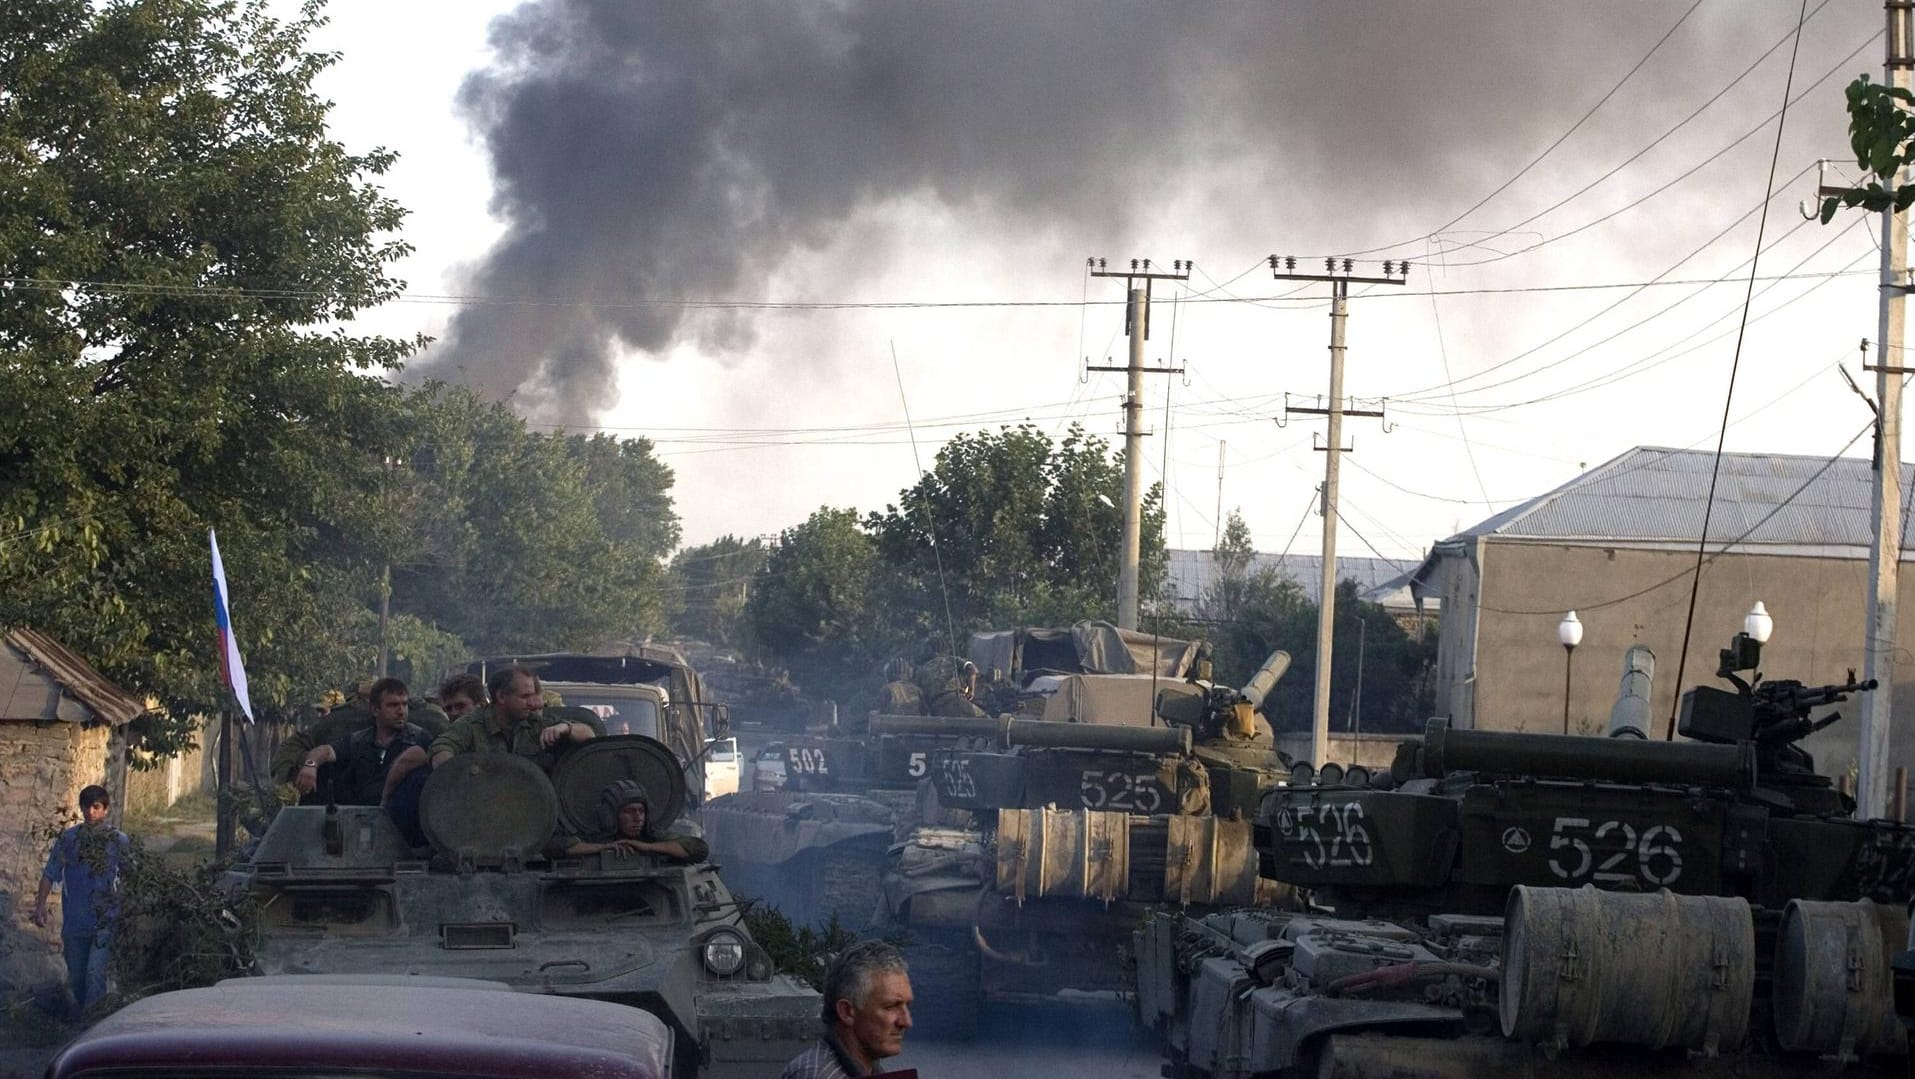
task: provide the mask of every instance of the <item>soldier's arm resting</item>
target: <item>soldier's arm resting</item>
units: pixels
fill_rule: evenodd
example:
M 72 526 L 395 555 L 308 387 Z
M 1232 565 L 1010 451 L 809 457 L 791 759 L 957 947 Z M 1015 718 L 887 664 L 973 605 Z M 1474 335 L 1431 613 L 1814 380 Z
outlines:
M 301 764 L 315 744 L 316 740 L 311 730 L 301 729 L 288 734 L 272 757 L 269 767 L 273 780 L 278 783 L 292 783 Z
M 381 805 L 386 804 L 390 799 L 392 792 L 405 777 L 428 761 L 428 750 L 424 747 L 417 745 L 407 747 L 393 762 L 389 768 L 381 796 Z
M 332 745 L 319 745 L 310 750 L 304 758 L 294 776 L 294 785 L 303 793 L 311 793 L 317 786 L 317 767 L 335 762 L 339 756 Z
M 563 740 L 567 740 L 577 743 L 593 738 L 596 734 L 589 725 L 578 722 L 564 721 L 548 725 L 539 732 L 541 745 L 548 748 Z

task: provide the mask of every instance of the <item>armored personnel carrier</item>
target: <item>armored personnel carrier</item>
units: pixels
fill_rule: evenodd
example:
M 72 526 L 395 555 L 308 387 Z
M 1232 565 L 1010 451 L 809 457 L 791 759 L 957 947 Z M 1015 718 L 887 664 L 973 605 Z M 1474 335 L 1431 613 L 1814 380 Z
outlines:
M 1135 925 L 1157 904 L 1201 907 L 1276 902 L 1281 890 L 1259 876 L 1252 821 L 1262 794 L 1288 772 L 1256 710 L 1289 663 L 1288 654 L 1277 652 L 1242 691 L 1201 681 L 1159 681 L 1153 704 L 1131 715 L 1131 726 L 999 719 L 998 747 L 985 751 L 945 751 L 932 755 L 929 779 L 941 807 L 968 815 L 965 827 L 933 822 L 916 828 L 894 848 L 882 883 L 887 922 L 909 934 L 914 985 L 924 1023 L 949 1036 L 968 1036 L 984 1000 L 1056 996 L 1067 991 L 1126 991 L 1131 983 L 1123 958 Z M 874 719 L 873 731 L 907 733 L 926 720 Z
M 1838 718 L 1811 714 L 1873 684 L 1758 681 L 1759 644 L 1739 636 L 1717 670 L 1736 690 L 1697 687 L 1683 696 L 1679 743 L 1647 739 L 1643 727 L 1613 722 L 1609 739 L 1459 730 L 1438 719 L 1401 748 L 1389 773 L 1299 765 L 1287 785 L 1263 797 L 1257 834 L 1265 872 L 1307 894 L 1306 909 L 1153 916 L 1136 934 L 1138 1014 L 1164 1036 L 1170 1077 L 1558 1074 L 1609 1077 L 1669 1071 L 1730 1075 L 1827 1075 L 1845 1071 L 1906 1073 L 1907 1049 L 1890 958 L 1907 947 L 1907 906 L 1915 879 L 1915 829 L 1898 822 L 1851 820 L 1855 804 L 1817 773 L 1798 740 Z M 1633 655 L 1624 686 L 1645 673 Z
M 870 929 L 882 913 L 875 899 L 891 846 L 923 818 L 938 819 L 938 808 L 921 804 L 920 791 L 935 755 L 946 750 L 1003 748 L 998 721 L 980 716 L 858 716 L 845 728 L 783 739 L 788 790 L 744 792 L 713 800 L 702 816 L 713 854 L 740 893 L 767 900 L 800 925 L 835 919 L 851 929 Z M 1026 628 L 973 634 L 969 644 L 970 663 L 989 677 L 977 696 L 990 710 L 1082 724 L 1148 723 L 1154 686 L 1180 682 L 1196 668 L 1202 649 L 1198 643 L 1121 630 L 1107 623 L 1086 621 L 1066 629 Z
M 663 742 L 642 734 L 596 738 L 565 751 L 549 776 L 530 760 L 503 753 L 460 754 L 433 772 L 422 793 L 421 814 L 431 850 L 411 851 L 382 808 L 303 805 L 281 810 L 250 860 L 228 876 L 229 886 L 248 892 L 262 916 L 257 968 L 265 975 L 388 974 L 486 979 L 529 993 L 575 996 L 626 1004 L 654 1014 L 673 1032 L 676 1074 L 739 1077 L 767 1075 L 815 1037 L 819 999 L 810 989 L 776 972 L 742 923 L 739 904 L 710 864 L 674 864 L 651 855 L 604 852 L 578 858 L 553 853 L 555 833 L 589 837 L 604 830 L 597 815 L 601 794 L 612 783 L 633 779 L 650 794 L 652 824 L 669 838 L 690 802 L 684 760 Z

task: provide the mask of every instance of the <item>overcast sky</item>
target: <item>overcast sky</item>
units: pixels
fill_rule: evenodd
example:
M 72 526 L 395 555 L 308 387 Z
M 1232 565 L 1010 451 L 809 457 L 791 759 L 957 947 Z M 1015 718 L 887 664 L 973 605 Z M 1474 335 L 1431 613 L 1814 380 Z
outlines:
M 1124 362 L 1122 281 L 1086 278 L 1086 257 L 1196 262 L 1189 286 L 1158 283 L 1149 358 L 1189 372 L 1148 380 L 1148 477 L 1168 479 L 1171 545 L 1209 547 L 1221 507 L 1241 509 L 1261 550 L 1317 550 L 1322 421 L 1284 411 L 1327 390 L 1327 287 L 1272 281 L 1266 255 L 1413 261 L 1406 286 L 1359 289 L 1349 308 L 1347 389 L 1388 419 L 1346 421 L 1342 553 L 1415 561 L 1432 542 L 1637 445 L 1714 447 L 1759 227 L 1765 234 L 1727 435 L 1730 450 L 1829 455 L 1848 447 L 1869 416 L 1836 372 L 1876 330 L 1874 219 L 1848 213 L 1826 228 L 1801 217 L 1821 156 L 1836 159 L 1830 182 L 1849 180 L 1842 86 L 1881 67 L 1879 0 L 1809 0 L 1779 152 L 1776 132 L 1801 6 L 1769 0 L 1436 3 L 798 2 L 699 4 L 546 0 L 520 4 L 337 0 L 317 45 L 344 54 L 322 81 L 340 141 L 401 153 L 387 189 L 410 210 L 409 299 L 363 316 L 361 329 L 438 337 L 414 372 L 467 380 L 514 401 L 535 422 L 650 436 L 673 468 L 686 542 L 777 532 L 822 505 L 880 508 L 916 475 L 907 406 L 924 464 L 953 433 L 1027 419 L 1055 433 L 1074 421 L 1115 440 L 1122 375 L 1085 373 L 1085 365 Z M 1776 190 L 1760 220 L 1773 155 Z

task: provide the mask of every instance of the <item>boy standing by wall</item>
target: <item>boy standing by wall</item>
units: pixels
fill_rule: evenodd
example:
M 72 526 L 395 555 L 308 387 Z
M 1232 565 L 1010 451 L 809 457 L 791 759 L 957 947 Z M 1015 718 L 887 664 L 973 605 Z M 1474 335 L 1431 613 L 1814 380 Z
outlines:
M 62 942 L 68 970 L 68 982 L 75 1004 L 74 1018 L 82 1019 L 89 1007 L 105 995 L 107 966 L 119 913 L 119 873 L 131 845 L 127 835 L 107 823 L 111 797 L 104 787 L 92 784 L 80 791 L 79 802 L 83 823 L 66 828 L 54 842 L 37 893 L 30 921 L 43 928 L 47 920 L 47 901 L 53 884 L 62 883 Z

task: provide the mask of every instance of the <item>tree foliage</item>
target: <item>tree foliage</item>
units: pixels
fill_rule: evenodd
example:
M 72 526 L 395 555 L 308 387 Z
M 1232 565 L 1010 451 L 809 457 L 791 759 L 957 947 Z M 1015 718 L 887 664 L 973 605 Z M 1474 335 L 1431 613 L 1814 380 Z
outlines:
M 1850 143 L 1858 167 L 1872 177 L 1861 186 L 1823 199 L 1819 219 L 1827 225 L 1839 208 L 1861 207 L 1871 211 L 1902 210 L 1915 203 L 1915 185 L 1901 182 L 1902 171 L 1915 163 L 1915 101 L 1915 95 L 1906 89 L 1875 83 L 1864 73 L 1846 88 Z
M 282 22 L 251 0 L 21 0 L 0 11 L 0 390 L 11 406 L 0 414 L 0 625 L 34 625 L 69 643 L 127 688 L 159 698 L 174 719 L 148 727 L 148 749 L 167 752 L 191 736 L 187 718 L 221 703 L 206 536 L 217 529 L 255 704 L 271 710 L 375 665 L 382 570 L 391 566 L 394 652 L 424 675 L 460 651 L 588 645 L 663 628 L 669 613 L 661 560 L 678 539 L 668 472 L 643 440 L 534 434 L 506 408 L 442 386 L 402 392 L 387 378 L 420 343 L 342 330 L 355 313 L 397 296 L 403 210 L 376 186 L 395 158 L 383 149 L 355 155 L 326 135 L 327 106 L 312 82 L 334 59 L 306 48 L 321 13 L 316 1 Z
M 1022 625 L 1068 624 L 1085 618 L 1114 618 L 1122 521 L 1122 462 L 1104 442 L 1073 426 L 1059 442 L 1029 424 L 957 436 L 941 450 L 932 469 L 880 513 L 826 508 L 781 536 L 754 582 L 744 616 L 752 643 L 771 659 L 804 673 L 807 686 L 841 697 L 859 692 L 888 655 L 916 658 L 961 647 L 966 634 L 977 629 Z M 1140 595 L 1151 598 L 1160 590 L 1166 560 L 1160 490 L 1152 488 L 1144 504 Z
M 748 540 L 727 534 L 708 544 L 687 547 L 673 557 L 669 571 L 678 611 L 673 623 L 675 636 L 704 641 L 723 648 L 735 647 L 744 641 L 744 619 L 752 579 L 765 566 L 769 550 L 757 539 Z
M 901 576 L 902 601 L 925 611 L 940 610 L 948 594 L 952 618 L 961 629 L 1017 624 L 1046 624 L 1115 616 L 1123 514 L 1123 463 L 1104 442 L 1073 424 L 1059 443 L 1031 424 L 958 436 L 940 450 L 934 466 L 893 504 L 865 520 L 883 560 Z M 1139 592 L 1147 598 L 1160 591 L 1165 565 L 1161 487 L 1152 487 L 1144 499 Z

